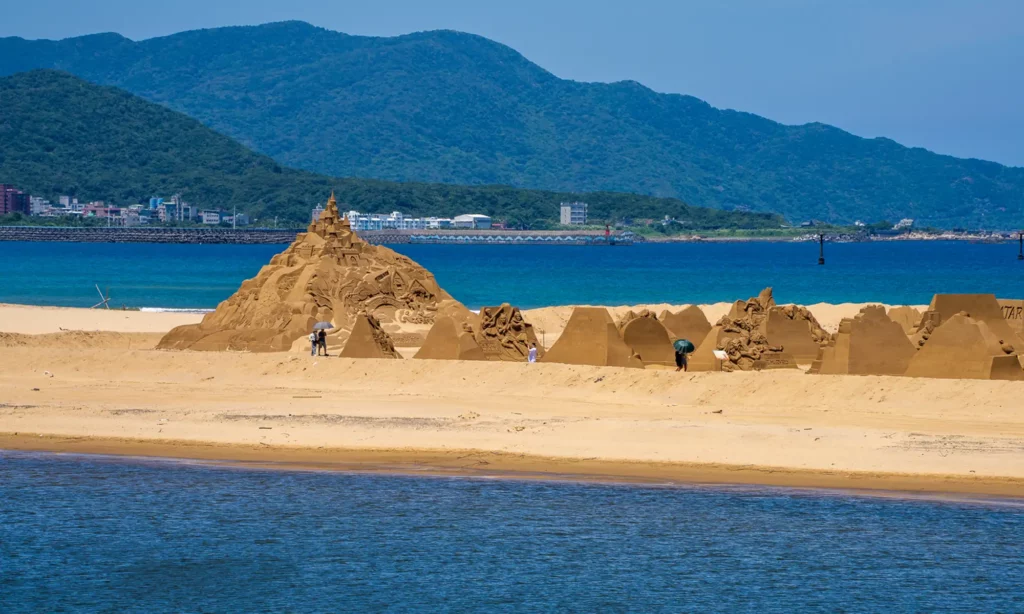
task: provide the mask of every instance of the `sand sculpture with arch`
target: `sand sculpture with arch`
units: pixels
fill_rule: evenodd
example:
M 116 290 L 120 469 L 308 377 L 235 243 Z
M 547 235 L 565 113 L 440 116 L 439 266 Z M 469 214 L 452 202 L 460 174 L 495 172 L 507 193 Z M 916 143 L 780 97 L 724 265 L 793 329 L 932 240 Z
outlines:
M 644 365 L 652 365 L 675 366 L 675 353 L 670 336 L 666 328 L 655 317 L 637 317 L 627 322 L 622 329 L 622 338 L 625 343 L 640 359 Z
M 696 305 L 691 305 L 675 313 L 665 309 L 658 318 L 674 339 L 686 339 L 692 342 L 698 349 L 712 327 L 711 324 L 701 308 Z

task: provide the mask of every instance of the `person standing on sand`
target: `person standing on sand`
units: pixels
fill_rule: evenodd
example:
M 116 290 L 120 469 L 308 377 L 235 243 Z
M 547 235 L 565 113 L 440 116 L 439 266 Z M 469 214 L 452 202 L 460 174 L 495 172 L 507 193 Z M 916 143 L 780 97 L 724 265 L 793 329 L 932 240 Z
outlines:
M 528 363 L 535 363 L 537 359 L 537 355 L 538 351 L 535 343 L 531 343 L 531 345 L 528 354 Z
M 323 355 L 328 356 L 326 341 L 326 332 L 324 329 L 320 329 L 318 336 L 318 346 L 319 348 L 317 353 L 319 356 L 319 349 L 323 349 Z
M 310 333 L 308 338 L 311 343 L 311 356 L 317 356 L 318 340 L 318 336 L 316 330 Z
M 676 371 L 687 371 L 688 363 L 686 352 L 682 349 L 676 349 L 675 356 L 675 360 L 677 367 Z

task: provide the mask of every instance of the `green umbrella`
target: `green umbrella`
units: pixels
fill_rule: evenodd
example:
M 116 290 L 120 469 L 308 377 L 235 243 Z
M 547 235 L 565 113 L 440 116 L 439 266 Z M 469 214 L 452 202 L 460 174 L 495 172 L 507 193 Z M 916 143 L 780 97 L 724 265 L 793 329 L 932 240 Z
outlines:
M 695 351 L 695 347 L 693 343 L 686 339 L 678 339 L 673 343 L 674 348 L 677 353 L 691 353 Z

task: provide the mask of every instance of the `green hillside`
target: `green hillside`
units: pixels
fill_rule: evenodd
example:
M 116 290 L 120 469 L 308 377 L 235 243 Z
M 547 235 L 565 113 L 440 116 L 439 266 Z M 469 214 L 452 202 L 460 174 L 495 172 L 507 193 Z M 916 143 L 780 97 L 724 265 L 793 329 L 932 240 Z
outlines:
M 559 79 L 505 46 L 477 36 L 448 31 L 427 32 L 389 38 L 348 36 L 295 21 L 260 26 L 210 29 L 136 42 L 112 33 L 57 41 L 0 40 L 0 76 L 34 68 L 60 68 L 97 83 L 114 85 L 187 114 L 284 164 L 331 175 L 462 184 L 501 184 L 563 191 L 607 190 L 676 197 L 696 205 L 778 212 L 795 222 L 810 219 L 843 222 L 911 217 L 934 225 L 1003 228 L 1024 225 L 1024 170 L 976 160 L 964 160 L 903 146 L 886 139 L 863 139 L 823 124 L 787 126 L 747 113 L 716 109 L 694 97 L 656 93 L 636 83 L 582 83 Z
M 389 182 L 361 179 L 337 179 L 283 167 L 267 156 L 256 153 L 188 117 L 115 88 L 95 85 L 63 72 L 40 70 L 0 78 L 0 183 L 11 183 L 35 195 L 50 197 L 66 194 L 89 200 L 100 199 L 122 204 L 145 202 L 153 195 L 181 194 L 188 201 L 204 207 L 235 208 L 265 220 L 275 216 L 294 223 L 307 223 L 311 208 L 335 189 L 339 202 L 360 211 L 385 212 L 397 210 L 412 214 L 450 216 L 470 212 L 485 213 L 517 225 L 535 227 L 557 222 L 559 201 L 584 199 L 591 204 L 591 217 L 596 221 L 618 219 L 627 216 L 659 219 L 666 215 L 689 222 L 688 227 L 703 229 L 724 227 L 775 228 L 783 221 L 777 216 L 692 208 L 680 201 L 617 193 L 569 194 L 492 186 L 472 187 Z

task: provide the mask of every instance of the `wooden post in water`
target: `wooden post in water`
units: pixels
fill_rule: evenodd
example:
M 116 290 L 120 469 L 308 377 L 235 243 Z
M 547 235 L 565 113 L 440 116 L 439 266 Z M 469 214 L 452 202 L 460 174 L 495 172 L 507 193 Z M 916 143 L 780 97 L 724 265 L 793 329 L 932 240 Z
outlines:
M 824 265 L 825 261 L 823 252 L 824 234 L 819 233 L 819 252 L 818 265 Z

